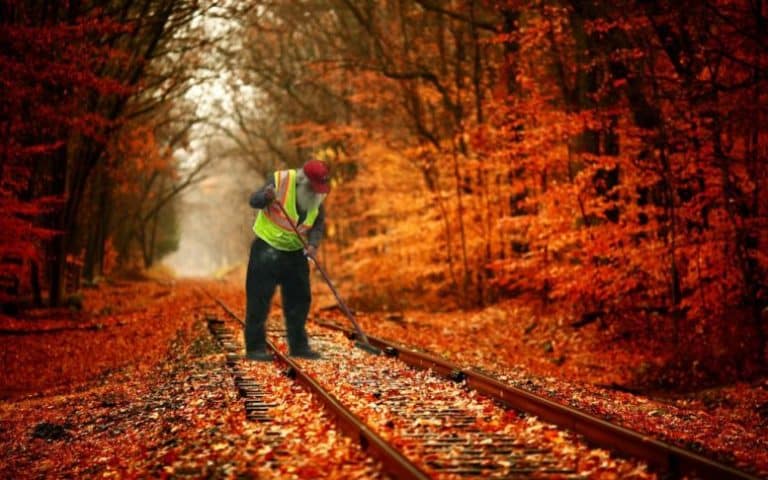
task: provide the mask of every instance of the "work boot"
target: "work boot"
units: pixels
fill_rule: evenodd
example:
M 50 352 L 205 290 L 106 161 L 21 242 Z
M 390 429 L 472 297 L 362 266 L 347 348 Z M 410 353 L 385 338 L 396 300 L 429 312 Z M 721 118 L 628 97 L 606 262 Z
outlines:
M 272 355 L 265 350 L 257 350 L 251 351 L 246 353 L 246 359 L 256 361 L 272 361 L 273 359 Z
M 291 349 L 289 355 L 293 357 L 308 359 L 319 359 L 323 356 L 318 352 L 308 347 L 303 348 Z

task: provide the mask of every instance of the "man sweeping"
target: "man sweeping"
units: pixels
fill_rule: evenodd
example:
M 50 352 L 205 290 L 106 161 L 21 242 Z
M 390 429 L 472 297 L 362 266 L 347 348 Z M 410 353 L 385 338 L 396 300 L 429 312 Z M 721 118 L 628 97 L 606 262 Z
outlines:
M 256 235 L 251 247 L 246 280 L 246 325 L 245 330 L 246 358 L 253 360 L 272 360 L 266 349 L 266 322 L 275 288 L 280 285 L 290 356 L 315 359 L 321 356 L 310 348 L 305 327 L 311 301 L 308 256 L 314 256 L 324 233 L 324 210 L 321 204 L 330 190 L 329 165 L 317 160 L 310 160 L 300 169 L 289 169 L 275 172 L 265 185 L 250 197 L 250 206 L 259 210 L 253 229 Z M 298 232 L 306 239 L 303 243 L 292 226 L 298 227 Z

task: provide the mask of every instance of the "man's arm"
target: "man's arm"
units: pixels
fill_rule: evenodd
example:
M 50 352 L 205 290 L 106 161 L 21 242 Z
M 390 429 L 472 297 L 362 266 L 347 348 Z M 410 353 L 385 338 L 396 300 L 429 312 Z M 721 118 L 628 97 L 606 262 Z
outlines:
M 274 178 L 270 175 L 270 180 L 263 186 L 258 190 L 252 194 L 250 198 L 249 203 L 252 208 L 258 209 L 262 209 L 269 205 L 274 198 L 274 186 L 275 188 Z M 272 188 L 272 193 L 270 199 L 270 195 L 267 191 L 269 186 Z
M 325 219 L 324 206 L 320 205 L 317 217 L 316 218 L 311 229 L 307 233 L 309 245 L 315 247 L 316 250 L 324 235 L 325 229 Z

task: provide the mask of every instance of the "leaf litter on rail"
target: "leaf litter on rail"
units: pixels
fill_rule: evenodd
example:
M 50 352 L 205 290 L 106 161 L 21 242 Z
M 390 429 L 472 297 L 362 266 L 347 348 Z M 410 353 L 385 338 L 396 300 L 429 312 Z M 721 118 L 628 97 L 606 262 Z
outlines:
M 396 359 L 373 356 L 356 349 L 341 333 L 335 333 L 333 343 L 323 341 L 321 347 L 326 360 L 316 361 L 298 360 L 300 364 L 365 422 L 376 429 L 382 437 L 406 451 L 407 455 L 433 475 L 443 478 L 452 477 L 431 467 L 431 461 L 437 461 L 437 457 L 425 449 L 418 435 L 429 434 L 441 439 L 455 430 L 461 434 L 467 421 L 471 422 L 470 442 L 492 442 L 499 438 L 514 438 L 521 448 L 551 452 L 557 463 L 556 467 L 565 470 L 573 469 L 592 478 L 656 478 L 653 474 L 645 472 L 643 464 L 614 458 L 604 450 L 589 448 L 574 435 L 539 421 L 533 417 L 517 415 L 494 405 L 492 401 L 476 393 L 451 384 L 427 371 L 414 371 Z M 440 460 L 442 467 L 459 467 L 452 458 L 457 458 L 462 450 L 456 449 L 453 456 L 443 454 Z M 476 416 L 472 421 L 462 413 L 455 418 L 450 415 L 430 416 L 430 410 L 460 412 Z M 345 355 L 339 355 L 334 350 L 348 350 Z
M 760 415 L 760 405 L 768 405 L 768 379 L 751 385 L 744 382 L 691 395 L 680 395 L 654 399 L 626 392 L 602 388 L 596 385 L 601 382 L 610 384 L 626 366 L 642 364 L 633 352 L 614 352 L 610 360 L 601 357 L 610 346 L 602 346 L 599 352 L 591 345 L 569 339 L 556 319 L 534 317 L 530 309 L 511 304 L 491 307 L 481 312 L 452 312 L 448 314 L 436 314 L 425 312 L 407 312 L 402 322 L 385 321 L 385 314 L 358 315 L 358 320 L 368 333 L 444 357 L 467 368 L 480 370 L 505 382 L 640 432 L 754 472 L 759 476 L 768 476 L 768 413 Z M 549 354 L 538 347 L 547 335 L 557 336 L 552 348 L 567 350 L 570 359 L 563 365 L 551 362 L 555 353 Z M 347 323 L 338 313 L 334 315 L 343 324 Z M 514 319 L 516 322 L 500 321 L 500 317 Z M 331 317 L 332 313 L 322 312 L 323 319 Z M 520 319 L 535 318 L 521 323 Z M 532 330 L 524 325 L 536 325 Z M 468 339 L 473 343 L 467 348 Z

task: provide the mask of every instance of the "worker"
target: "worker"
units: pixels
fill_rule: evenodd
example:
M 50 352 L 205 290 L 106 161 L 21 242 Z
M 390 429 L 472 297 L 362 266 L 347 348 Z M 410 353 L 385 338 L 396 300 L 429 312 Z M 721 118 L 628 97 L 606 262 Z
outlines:
M 246 280 L 246 321 L 245 332 L 246 358 L 253 360 L 270 360 L 271 356 L 266 352 L 266 321 L 276 286 L 280 285 L 290 355 L 310 359 L 320 358 L 320 354 L 310 348 L 305 327 L 311 300 L 308 257 L 314 258 L 324 233 L 324 209 L 322 204 L 330 189 L 330 172 L 327 163 L 314 159 L 306 162 L 302 168 L 276 171 L 263 187 L 250 196 L 250 206 L 259 210 L 253 229 L 256 235 L 251 247 Z M 298 227 L 299 232 L 305 237 L 306 249 L 289 222 Z M 278 207 L 279 202 L 289 217 Z

